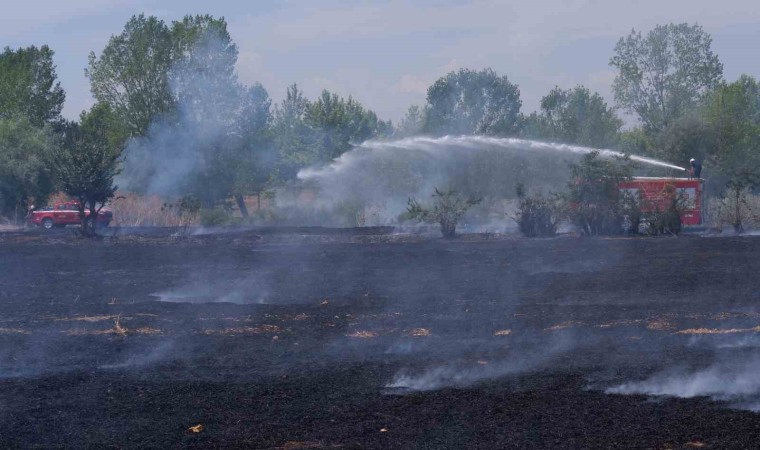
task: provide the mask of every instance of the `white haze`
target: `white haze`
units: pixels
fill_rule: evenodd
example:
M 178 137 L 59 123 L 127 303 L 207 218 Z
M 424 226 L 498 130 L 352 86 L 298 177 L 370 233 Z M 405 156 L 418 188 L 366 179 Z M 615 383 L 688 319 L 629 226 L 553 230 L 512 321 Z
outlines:
M 406 209 L 408 197 L 412 197 L 425 202 L 436 188 L 443 189 L 453 188 L 466 194 L 484 198 L 497 199 L 514 198 L 514 186 L 519 182 L 534 190 L 549 191 L 562 189 L 569 178 L 568 163 L 575 161 L 582 155 L 595 151 L 608 158 L 623 157 L 622 153 L 612 150 L 512 138 L 499 138 L 479 136 L 447 136 L 439 138 L 415 137 L 391 141 L 368 141 L 356 146 L 327 165 L 302 169 L 297 177 L 307 185 L 315 186 L 320 194 L 312 207 L 335 208 L 347 204 L 360 205 L 372 211 L 370 225 L 392 224 Z M 646 157 L 631 155 L 632 160 L 654 168 L 683 171 L 682 167 Z M 505 224 L 509 220 L 501 209 L 498 222 Z M 479 217 L 477 223 L 493 222 L 493 218 Z
M 668 396 L 686 398 L 706 396 L 715 400 L 726 401 L 739 408 L 760 411 L 760 354 L 754 354 L 750 356 L 737 357 L 718 362 L 709 367 L 698 370 L 668 370 L 654 375 L 646 380 L 630 382 L 609 388 L 604 392 L 611 394 L 643 394 L 655 396 Z

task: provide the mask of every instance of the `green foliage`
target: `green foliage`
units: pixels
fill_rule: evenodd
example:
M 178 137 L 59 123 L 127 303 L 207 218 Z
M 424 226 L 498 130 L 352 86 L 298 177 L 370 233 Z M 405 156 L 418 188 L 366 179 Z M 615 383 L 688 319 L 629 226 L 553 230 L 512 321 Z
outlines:
M 73 123 L 67 125 L 63 144 L 53 152 L 51 163 L 55 169 L 57 181 L 61 190 L 78 201 L 83 234 L 89 236 L 95 235 L 95 218 L 97 213 L 114 195 L 117 188 L 114 184 L 114 177 L 120 173 L 120 157 L 126 137 L 126 133 L 116 115 L 107 104 L 96 104 L 90 111 L 82 113 L 79 124 Z M 84 209 L 88 209 L 92 212 L 87 216 Z
M 98 58 L 93 51 L 89 56 L 89 64 L 85 72 L 90 81 L 92 94 L 98 102 L 109 105 L 132 135 L 145 135 L 152 121 L 156 118 L 173 112 L 174 103 L 169 84 L 169 72 L 176 59 L 173 50 L 172 34 L 165 23 L 156 17 L 141 15 L 130 18 L 121 34 L 112 36 Z
M 439 223 L 443 237 L 448 238 L 454 237 L 458 222 L 468 209 L 480 203 L 481 199 L 463 197 L 456 191 L 450 188 L 446 191 L 442 191 L 435 187 L 435 191 L 432 196 L 434 200 L 432 207 L 426 208 L 421 205 L 413 198 L 409 198 L 407 212 L 410 219 L 417 220 L 429 223 Z
M 281 103 L 275 107 L 272 131 L 275 146 L 278 153 L 280 175 L 285 179 L 294 179 L 298 170 L 316 162 L 319 157 L 316 150 L 316 135 L 314 131 L 305 119 L 306 111 L 309 106 L 309 101 L 303 96 L 303 92 L 298 89 L 297 85 L 293 84 L 287 88 L 286 96 Z
M 516 187 L 516 191 L 518 199 L 518 210 L 514 218 L 518 225 L 521 232 L 528 237 L 550 237 L 556 235 L 558 225 L 561 218 L 561 203 L 558 198 L 545 197 L 540 194 L 528 195 L 527 191 L 522 183 L 518 183 Z
M 598 152 L 593 152 L 583 156 L 580 163 L 571 165 L 571 180 L 568 185 L 568 191 L 566 195 L 566 201 L 568 205 L 568 215 L 575 225 L 579 227 L 584 235 L 601 235 L 618 234 L 622 232 L 625 213 L 624 203 L 625 199 L 618 186 L 622 182 L 630 179 L 633 170 L 632 166 L 627 158 L 617 161 L 600 158 Z
M 183 117 L 197 123 L 209 121 L 218 124 L 227 124 L 234 120 L 244 94 L 241 90 L 235 73 L 238 51 L 227 30 L 226 21 L 222 18 L 216 19 L 208 15 L 201 16 L 185 16 L 182 21 L 172 22 L 171 33 L 174 59 L 170 74 L 172 93 Z
M 229 211 L 225 208 L 221 207 L 215 207 L 213 208 L 205 208 L 200 210 L 200 222 L 202 226 L 223 226 L 229 224 L 232 218 Z
M 722 65 L 711 49 L 712 38 L 698 25 L 672 24 L 658 25 L 645 36 L 634 30 L 627 36 L 620 39 L 615 48 L 615 54 L 609 62 L 618 72 L 613 84 L 616 103 L 627 111 L 637 115 L 648 133 L 656 134 L 664 130 L 674 121 L 695 105 L 705 93 L 717 87 L 722 79 Z
M 401 138 L 415 136 L 421 134 L 425 123 L 425 115 L 427 114 L 427 110 L 416 105 L 412 105 L 408 109 L 396 130 L 395 136 Z
M 49 166 L 45 163 L 57 143 L 48 127 L 42 128 L 35 127 L 27 118 L 17 118 L 15 119 L 0 119 L 0 215 L 15 221 L 22 219 L 33 204 L 39 205 L 44 204 L 54 189 Z
M 278 180 L 278 156 L 273 148 L 271 132 L 272 115 L 271 110 L 271 101 L 266 90 L 259 83 L 244 90 L 241 100 L 241 107 L 236 122 L 234 152 L 230 159 L 231 165 L 229 169 L 233 183 L 231 191 L 235 197 L 243 217 L 248 219 L 249 215 L 242 196 L 253 194 L 261 195 L 274 187 Z
M 527 120 L 525 133 L 530 137 L 572 144 L 603 148 L 613 146 L 618 142 L 620 129 L 623 123 L 598 93 L 591 93 L 586 87 L 578 86 L 571 90 L 563 90 L 557 87 L 541 99 L 541 115 L 533 113 Z
M 350 150 L 354 144 L 363 142 L 367 139 L 389 137 L 392 133 L 392 124 L 379 119 L 373 111 L 366 109 L 357 101 L 350 97 L 346 99 L 326 90 L 313 102 L 309 102 L 295 84 L 287 89 L 286 98 L 275 108 L 272 132 L 279 159 L 278 172 L 282 180 L 294 179 L 299 169 L 318 163 L 327 162 Z
M 145 136 L 153 120 L 173 116 L 179 103 L 190 110 L 184 114 L 193 114 L 200 119 L 210 117 L 209 113 L 231 114 L 234 108 L 230 102 L 236 98 L 234 90 L 238 85 L 233 71 L 237 58 L 237 49 L 226 29 L 226 21 L 206 15 L 186 17 L 167 26 L 163 21 L 153 16 L 148 17 L 141 15 L 130 18 L 121 34 L 112 36 L 99 57 L 91 52 L 86 74 L 90 80 L 92 93 L 97 100 L 110 106 L 133 136 Z M 208 92 L 210 86 L 218 95 L 211 97 Z
M 680 233 L 682 226 L 681 217 L 686 209 L 686 199 L 681 195 L 676 193 L 674 187 L 668 185 L 668 190 L 665 195 L 669 196 L 670 200 L 666 208 L 662 209 L 658 208 L 648 208 L 652 210 L 642 215 L 642 221 L 647 225 L 647 233 L 651 235 L 668 234 L 676 235 Z
M 306 123 L 316 130 L 319 137 L 317 143 L 319 147 L 318 153 L 320 161 L 329 161 L 350 150 L 353 143 L 360 143 L 370 138 L 387 136 L 391 135 L 392 127 L 390 123 L 379 120 L 374 112 L 366 109 L 358 102 L 350 97 L 346 100 L 324 89 L 316 101 L 309 103 L 305 110 L 304 119 Z
M 0 119 L 10 119 L 14 117 L 24 117 L 37 127 L 58 122 L 65 98 L 64 91 L 56 80 L 57 76 L 53 59 L 54 53 L 47 45 L 38 48 L 34 46 L 12 50 L 6 47 L 0 55 Z
M 760 84 L 751 76 L 743 75 L 740 79 L 733 83 L 723 85 L 708 97 L 703 110 L 703 114 L 709 125 L 712 135 L 710 162 L 715 165 L 719 172 L 721 181 L 732 191 L 742 191 L 760 186 Z
M 519 125 L 519 114 L 522 104 L 518 87 L 509 81 L 506 76 L 500 76 L 490 69 L 485 69 L 479 72 L 467 69 L 461 69 L 457 72 L 452 72 L 436 81 L 427 91 L 427 106 L 424 122 L 423 132 L 436 135 L 457 134 L 473 134 L 507 136 L 517 134 Z

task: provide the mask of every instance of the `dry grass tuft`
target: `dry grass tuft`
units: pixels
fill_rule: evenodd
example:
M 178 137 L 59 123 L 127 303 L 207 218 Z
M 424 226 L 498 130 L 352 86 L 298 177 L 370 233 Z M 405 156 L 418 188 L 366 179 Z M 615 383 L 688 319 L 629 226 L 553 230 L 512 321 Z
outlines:
M 741 333 L 756 332 L 760 332 L 760 325 L 752 328 L 743 328 L 721 329 L 696 328 L 681 330 L 676 332 L 676 334 L 728 334 Z
M 502 329 L 504 330 L 499 330 L 494 332 L 494 336 L 507 336 L 511 334 L 513 330 L 509 329 Z
M 254 327 L 231 327 L 218 330 L 206 329 L 200 331 L 200 334 L 209 335 L 237 335 L 266 334 L 270 334 L 282 332 L 282 329 L 278 326 L 265 324 Z
M 118 320 L 120 316 L 116 315 L 98 315 L 94 316 L 79 316 L 59 318 L 53 319 L 56 321 L 80 321 L 93 323 L 98 322 L 112 320 Z M 130 318 L 124 318 L 127 320 Z
M 601 324 L 595 326 L 598 328 L 609 328 L 621 326 L 629 326 L 637 324 L 643 321 L 640 319 L 623 319 L 619 320 L 615 320 Z
M 284 445 L 280 447 L 276 447 L 277 449 L 286 450 L 308 449 L 315 448 L 324 448 L 320 442 L 310 441 L 287 441 Z
M 0 327 L 0 334 L 30 334 L 30 332 L 29 331 L 17 328 L 4 328 Z
M 360 338 L 365 338 L 363 339 L 371 338 L 375 338 L 379 335 L 376 332 L 363 330 L 358 330 L 353 332 L 346 335 L 347 337 Z
M 650 320 L 647 324 L 647 329 L 655 331 L 666 331 L 670 330 L 675 329 L 675 326 L 670 322 L 666 320 L 660 319 L 656 319 L 654 320 Z
M 410 335 L 414 337 L 425 337 L 430 335 L 430 330 L 425 328 L 415 328 L 410 331 Z
M 544 331 L 554 331 L 568 328 L 580 326 L 585 325 L 583 322 L 577 321 L 566 321 L 561 323 L 560 323 L 544 329 L 546 330 Z
M 120 318 L 121 317 L 117 316 L 114 319 L 114 326 L 111 328 L 103 330 L 79 329 L 74 329 L 65 331 L 66 334 L 72 336 L 99 335 L 107 335 L 111 334 L 122 337 L 129 335 L 147 335 L 160 334 L 161 330 L 152 327 L 128 328 L 121 325 Z

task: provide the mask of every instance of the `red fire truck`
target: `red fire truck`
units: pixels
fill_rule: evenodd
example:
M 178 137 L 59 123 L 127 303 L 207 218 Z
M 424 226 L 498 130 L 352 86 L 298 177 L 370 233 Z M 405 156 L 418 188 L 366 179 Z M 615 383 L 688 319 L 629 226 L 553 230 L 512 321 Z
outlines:
M 620 189 L 627 191 L 639 198 L 639 207 L 643 213 L 663 211 L 669 207 L 675 195 L 681 196 L 684 200 L 685 209 L 681 216 L 682 225 L 687 226 L 701 225 L 703 221 L 702 194 L 703 180 L 690 178 L 656 177 L 635 177 L 631 180 L 620 184 Z
M 27 217 L 28 224 L 39 226 L 47 229 L 80 223 L 78 206 L 78 202 L 74 201 L 70 201 L 55 205 L 55 207 L 44 207 L 31 211 Z M 113 212 L 104 208 L 97 213 L 96 220 L 96 224 L 101 227 L 107 227 L 113 218 Z M 85 214 L 89 216 L 90 212 L 89 209 L 85 209 Z

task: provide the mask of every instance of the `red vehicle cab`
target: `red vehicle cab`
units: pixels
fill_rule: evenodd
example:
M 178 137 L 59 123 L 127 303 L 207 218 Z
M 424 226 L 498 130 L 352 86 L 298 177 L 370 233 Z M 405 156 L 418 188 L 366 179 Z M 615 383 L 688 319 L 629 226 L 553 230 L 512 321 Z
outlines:
M 676 194 L 685 199 L 685 209 L 681 216 L 681 221 L 684 226 L 690 226 L 701 225 L 703 220 L 702 213 L 702 180 L 689 178 L 657 177 L 635 177 L 631 180 L 620 184 L 619 188 L 638 196 L 641 212 L 665 211 Z
M 56 227 L 64 227 L 67 225 L 79 224 L 80 222 L 78 206 L 78 202 L 73 201 L 58 204 L 53 207 L 45 207 L 37 209 L 31 211 L 27 217 L 27 222 L 33 225 L 40 226 L 46 229 L 50 229 Z M 107 227 L 111 222 L 113 215 L 112 211 L 104 208 L 99 211 L 96 218 L 96 225 L 102 227 Z M 90 210 L 85 208 L 85 213 L 89 216 Z

